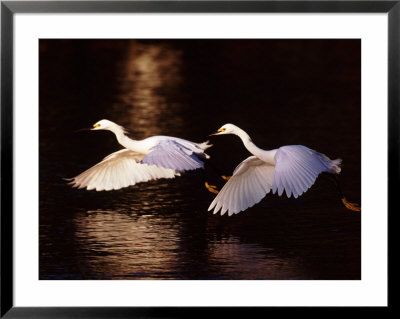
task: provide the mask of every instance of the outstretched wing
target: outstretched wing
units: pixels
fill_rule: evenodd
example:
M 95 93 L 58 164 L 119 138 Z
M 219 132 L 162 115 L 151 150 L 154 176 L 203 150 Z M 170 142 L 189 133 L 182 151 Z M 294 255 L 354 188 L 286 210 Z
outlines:
M 140 161 L 143 157 L 143 154 L 137 153 L 127 149 L 124 149 L 111 154 L 105 158 L 99 163 L 73 178 L 69 179 L 70 183 L 73 187 L 84 188 L 91 190 L 95 189 L 97 191 L 108 190 L 114 190 L 133 185 L 137 183 L 162 178 L 173 178 L 178 174 L 174 172 L 174 170 L 147 164 L 140 163 Z
M 291 146 L 286 146 L 279 148 L 275 155 L 275 168 L 273 188 L 274 193 L 278 190 L 278 195 L 281 196 L 284 190 L 289 198 L 292 194 L 296 198 L 309 189 L 314 183 L 318 175 L 322 172 L 331 172 L 331 168 L 336 167 L 336 164 L 340 164 L 340 160 L 332 161 L 324 155 L 301 145 L 295 145 Z
M 200 168 L 204 168 L 204 164 L 197 156 L 193 151 L 181 144 L 175 141 L 171 140 L 164 140 L 159 143 L 155 146 L 151 148 L 151 152 L 143 158 L 142 163 L 159 166 L 172 169 L 181 172 L 188 170 L 192 170 Z
M 261 201 L 272 188 L 274 175 L 274 166 L 268 164 L 254 156 L 250 156 L 237 166 L 232 176 L 217 195 L 209 207 L 209 211 L 214 208 L 214 214 L 218 212 L 221 208 L 221 216 L 228 210 L 228 215 L 236 214 Z

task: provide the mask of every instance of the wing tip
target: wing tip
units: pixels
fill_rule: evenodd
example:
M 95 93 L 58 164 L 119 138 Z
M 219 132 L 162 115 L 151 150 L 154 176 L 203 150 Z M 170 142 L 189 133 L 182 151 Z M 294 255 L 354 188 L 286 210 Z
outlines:
M 332 160 L 332 164 L 333 164 L 330 170 L 331 170 L 332 173 L 339 174 L 341 172 L 341 168 L 342 160 L 341 158 L 337 158 L 339 159 Z
M 204 142 L 199 144 L 199 147 L 204 150 L 205 150 L 213 146 L 214 145 L 209 143 L 211 142 L 208 140 L 207 140 Z

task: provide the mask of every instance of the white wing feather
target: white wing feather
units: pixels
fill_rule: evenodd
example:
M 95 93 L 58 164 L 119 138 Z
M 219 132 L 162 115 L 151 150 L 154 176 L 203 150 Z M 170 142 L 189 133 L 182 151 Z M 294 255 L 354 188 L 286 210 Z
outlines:
M 248 208 L 261 201 L 269 191 L 277 192 L 280 197 L 285 190 L 288 197 L 292 195 L 296 198 L 301 195 L 313 185 L 316 179 L 321 172 L 328 172 L 336 174 L 340 172 L 341 159 L 331 160 L 326 156 L 313 150 L 301 145 L 293 145 L 279 148 L 274 157 L 275 165 L 269 164 L 254 156 L 251 156 L 239 164 L 235 170 L 232 176 L 215 198 L 209 207 L 209 211 L 214 208 L 214 214 L 221 210 L 221 215 L 228 211 L 228 215 L 236 214 Z
M 175 140 L 170 139 L 166 139 L 161 141 L 156 145 L 150 149 L 152 151 L 142 159 L 142 163 L 145 163 L 151 165 L 155 165 L 172 169 L 179 172 L 183 172 L 187 170 L 192 170 L 200 168 L 204 168 L 204 163 L 197 156 L 204 156 L 203 153 L 196 153 L 191 149 L 183 144 Z
M 214 207 L 214 215 L 222 208 L 221 215 L 228 211 L 228 215 L 230 216 L 246 209 L 261 201 L 264 196 L 272 190 L 272 185 L 274 181 L 274 166 L 270 165 L 254 156 L 250 156 L 238 165 L 233 174 L 233 175 L 224 186 L 215 198 L 207 210 L 211 211 Z
M 290 198 L 292 194 L 296 198 L 301 195 L 306 191 L 314 184 L 316 179 L 321 172 L 339 173 L 341 160 L 339 159 L 331 161 L 327 156 L 301 145 L 292 145 L 279 148 L 275 155 L 275 170 L 273 188 L 274 194 L 277 190 L 279 197 L 285 189 L 287 196 Z
M 140 161 L 145 155 L 126 149 L 124 149 L 113 153 L 106 157 L 99 163 L 73 178 L 69 179 L 70 183 L 73 187 L 84 188 L 91 190 L 95 189 L 97 191 L 108 190 L 115 190 L 130 186 L 140 182 L 144 182 L 161 178 L 173 178 L 178 174 L 174 170 L 162 167 L 140 163 Z

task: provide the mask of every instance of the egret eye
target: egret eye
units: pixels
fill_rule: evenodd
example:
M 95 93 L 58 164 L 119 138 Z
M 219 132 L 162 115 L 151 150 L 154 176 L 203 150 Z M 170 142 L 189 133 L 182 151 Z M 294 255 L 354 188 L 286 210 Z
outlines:
M 102 126 L 99 124 L 94 124 L 93 126 L 94 128 Z

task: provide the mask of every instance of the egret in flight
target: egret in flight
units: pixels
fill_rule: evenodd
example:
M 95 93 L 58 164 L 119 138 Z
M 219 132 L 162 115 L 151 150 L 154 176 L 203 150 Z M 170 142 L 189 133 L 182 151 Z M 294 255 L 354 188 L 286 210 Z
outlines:
M 259 202 L 271 191 L 281 196 L 284 191 L 289 199 L 292 195 L 296 198 L 308 190 L 314 183 L 318 175 L 323 172 L 327 172 L 335 175 L 340 173 L 341 159 L 331 160 L 325 155 L 301 145 L 295 145 L 285 146 L 272 150 L 264 150 L 257 147 L 246 132 L 233 124 L 224 124 L 217 132 L 210 135 L 233 134 L 239 136 L 247 150 L 253 155 L 244 160 L 237 166 L 232 175 L 216 196 L 209 207 L 209 211 L 213 209 L 214 215 L 221 209 L 221 216 L 227 212 L 229 216 L 243 211 Z M 348 202 L 341 192 L 338 182 L 337 184 L 338 188 L 343 204 L 349 209 L 355 211 L 360 211 L 359 205 Z
M 84 188 L 91 190 L 102 191 L 117 190 L 138 183 L 163 178 L 173 178 L 181 173 L 185 171 L 204 168 L 204 164 L 202 160 L 210 158 L 204 151 L 212 146 L 208 141 L 201 143 L 195 143 L 184 139 L 167 136 L 154 136 L 141 140 L 133 140 L 127 136 L 124 128 L 111 121 L 104 119 L 94 124 L 90 130 L 108 130 L 114 133 L 118 141 L 124 148 L 107 156 L 99 163 L 88 169 L 75 177 L 68 179 L 73 187 Z

